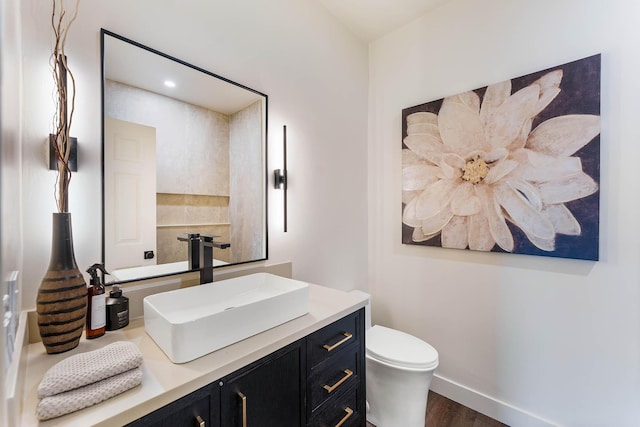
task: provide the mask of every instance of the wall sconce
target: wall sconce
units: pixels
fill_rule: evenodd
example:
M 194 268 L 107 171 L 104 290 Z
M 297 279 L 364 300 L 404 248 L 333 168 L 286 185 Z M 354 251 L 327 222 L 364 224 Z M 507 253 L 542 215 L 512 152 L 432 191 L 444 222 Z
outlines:
M 49 170 L 59 170 L 59 160 L 56 151 L 56 134 L 49 134 L 48 143 L 45 142 L 45 152 L 46 160 Z M 63 86 L 57 90 L 67 93 L 67 79 L 66 56 L 60 55 L 56 62 L 58 66 L 58 84 Z M 69 150 L 69 156 L 67 160 L 67 169 L 72 172 L 77 172 L 77 138 L 69 136 L 69 141 L 70 145 Z M 61 117 L 63 129 L 67 133 L 69 124 L 67 114 L 67 105 L 63 106 L 61 113 L 64 113 L 64 117 Z
M 287 171 L 287 138 L 286 125 L 283 125 L 283 169 L 274 169 L 274 189 L 282 189 L 284 192 L 283 200 L 284 208 L 284 232 L 287 232 L 287 186 L 288 182 Z
M 274 172 L 274 188 L 277 189 L 284 189 L 286 185 L 286 175 L 284 170 L 280 169 L 275 169 Z
M 48 150 L 46 150 L 48 160 L 47 161 L 48 166 L 49 170 L 59 170 L 58 162 L 59 163 L 56 153 L 54 145 L 55 141 L 55 135 L 51 134 L 50 133 L 48 143 Z M 68 166 L 69 170 L 73 172 L 77 172 L 77 137 L 70 137 L 71 145 L 70 149 L 70 153 L 68 161 Z

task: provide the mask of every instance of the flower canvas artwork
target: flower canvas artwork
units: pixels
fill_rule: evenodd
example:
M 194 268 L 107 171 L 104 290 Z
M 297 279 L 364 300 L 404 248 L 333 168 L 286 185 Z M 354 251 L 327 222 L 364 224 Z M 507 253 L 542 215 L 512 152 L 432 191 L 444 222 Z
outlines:
M 600 113 L 600 54 L 402 110 L 402 240 L 404 244 L 548 256 L 598 261 L 599 227 Z

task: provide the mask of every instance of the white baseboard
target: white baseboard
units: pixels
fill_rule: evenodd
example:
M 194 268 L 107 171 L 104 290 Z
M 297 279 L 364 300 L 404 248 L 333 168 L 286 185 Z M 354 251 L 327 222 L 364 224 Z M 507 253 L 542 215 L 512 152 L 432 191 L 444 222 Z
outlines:
M 431 390 L 441 395 L 512 427 L 559 427 L 559 424 L 550 421 L 531 413 L 467 387 L 451 380 L 435 374 L 430 387 Z

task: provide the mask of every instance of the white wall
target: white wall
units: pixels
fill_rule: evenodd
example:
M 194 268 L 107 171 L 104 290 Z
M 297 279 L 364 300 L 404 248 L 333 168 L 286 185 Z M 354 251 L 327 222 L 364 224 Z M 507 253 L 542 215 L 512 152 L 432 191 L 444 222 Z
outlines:
M 13 272 L 19 271 L 22 258 L 20 205 L 21 179 L 21 93 L 20 89 L 21 77 L 21 63 L 20 9 L 18 0 L 8 0 L 0 2 L 0 123 L 1 127 L 0 140 L 0 292 L 0 299 L 8 292 L 8 279 Z M 12 324 L 5 330 L 5 306 L 1 304 L 0 315 L 3 320 L 0 324 L 0 427 L 12 425 L 19 405 L 10 404 L 15 395 L 15 381 L 12 377 L 18 362 L 16 357 L 8 355 L 13 346 L 5 344 L 5 333 L 13 329 Z M 18 283 L 21 278 L 18 274 Z
M 263 92 L 269 96 L 269 170 L 281 167 L 281 131 L 283 123 L 288 126 L 290 178 L 289 197 L 289 233 L 282 233 L 281 195 L 274 190 L 269 191 L 269 262 L 293 261 L 295 277 L 339 288 L 366 287 L 367 237 L 366 191 L 367 49 L 313 2 L 290 0 L 192 1 L 114 0 L 81 2 L 79 16 L 69 35 L 67 50 L 70 66 L 76 75 L 78 95 L 72 135 L 79 140 L 79 170 L 71 180 L 70 200 L 77 262 L 82 270 L 101 258 L 100 155 L 101 138 L 100 47 L 99 31 L 102 27 Z M 25 267 L 23 308 L 34 308 L 37 288 L 49 262 L 51 213 L 54 209 L 54 177 L 44 166 L 41 153 L 43 143 L 50 130 L 53 110 L 52 85 L 48 64 L 51 44 L 50 3 L 40 0 L 22 1 L 24 49 L 24 221 Z
M 640 156 L 637 97 L 640 92 L 640 57 L 638 53 L 640 5 L 635 1 L 564 0 L 452 0 L 432 12 L 370 45 L 369 202 L 370 257 L 368 261 L 375 322 L 405 330 L 429 341 L 441 354 L 434 389 L 481 410 L 513 426 L 557 424 L 569 426 L 640 426 L 640 286 L 638 238 L 640 234 L 637 161 Z M 600 262 L 593 262 L 401 245 L 401 109 L 602 52 Z

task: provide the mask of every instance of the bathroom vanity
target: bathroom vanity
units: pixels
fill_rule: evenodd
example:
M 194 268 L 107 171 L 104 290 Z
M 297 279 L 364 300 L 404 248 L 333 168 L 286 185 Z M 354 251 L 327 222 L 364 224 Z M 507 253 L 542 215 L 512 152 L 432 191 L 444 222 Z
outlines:
M 364 307 L 367 301 L 359 296 L 315 285 L 310 285 L 308 314 L 187 363 L 173 364 L 145 332 L 142 319 L 134 319 L 127 328 L 112 332 L 97 340 L 82 340 L 78 349 L 59 355 L 46 355 L 41 343 L 29 344 L 27 355 L 27 371 L 21 425 L 62 426 L 114 425 L 147 426 L 344 426 L 365 426 Z M 38 402 L 36 392 L 41 378 L 49 367 L 70 355 L 93 350 L 120 339 L 135 342 L 144 356 L 142 385 L 92 407 L 38 424 L 34 414 Z
M 362 330 L 364 314 L 361 309 L 245 367 L 129 424 L 130 427 L 156 426 L 299 426 L 362 426 L 365 412 L 363 395 L 365 388 Z

